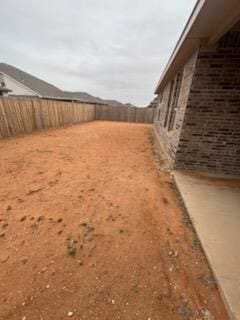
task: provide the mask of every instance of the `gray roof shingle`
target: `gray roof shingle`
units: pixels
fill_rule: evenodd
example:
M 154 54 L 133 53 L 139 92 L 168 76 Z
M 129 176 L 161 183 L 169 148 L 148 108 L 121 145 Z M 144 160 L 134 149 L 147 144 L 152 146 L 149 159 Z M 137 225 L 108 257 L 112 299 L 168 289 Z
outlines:
M 36 93 L 42 97 L 55 98 L 69 99 L 78 100 L 83 102 L 87 102 L 105 104 L 113 105 L 118 106 L 123 106 L 125 105 L 115 100 L 105 100 L 98 97 L 93 96 L 85 92 L 76 92 L 64 91 L 49 83 L 34 76 L 15 67 L 11 65 L 4 63 L 0 63 L 0 71 L 6 74 L 22 84 L 36 92 Z
M 62 91 L 53 85 L 36 77 L 29 74 L 15 67 L 5 63 L 0 63 L 0 71 L 8 75 L 19 82 L 28 87 L 34 91 L 41 96 L 61 97 L 62 95 Z
M 80 100 L 84 102 L 101 103 L 106 103 L 102 99 L 95 97 L 87 93 L 83 92 L 74 92 L 64 91 L 49 83 L 36 77 L 13 66 L 5 63 L 0 63 L 0 72 L 2 72 L 36 92 L 39 95 L 43 97 L 59 98 L 72 99 Z

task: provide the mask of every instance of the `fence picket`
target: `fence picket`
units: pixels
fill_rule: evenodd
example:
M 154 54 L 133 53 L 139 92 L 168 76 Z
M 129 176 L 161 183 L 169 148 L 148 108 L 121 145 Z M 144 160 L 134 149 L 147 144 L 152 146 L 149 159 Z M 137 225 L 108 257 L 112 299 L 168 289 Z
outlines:
M 132 122 L 153 123 L 153 118 L 154 112 L 152 109 L 120 106 L 113 106 L 76 102 L 67 102 L 55 100 L 50 100 L 37 98 L 7 97 L 0 97 L 0 138 L 11 136 L 21 133 L 27 133 L 45 128 L 56 127 L 90 121 L 97 120 L 104 120 L 117 121 Z

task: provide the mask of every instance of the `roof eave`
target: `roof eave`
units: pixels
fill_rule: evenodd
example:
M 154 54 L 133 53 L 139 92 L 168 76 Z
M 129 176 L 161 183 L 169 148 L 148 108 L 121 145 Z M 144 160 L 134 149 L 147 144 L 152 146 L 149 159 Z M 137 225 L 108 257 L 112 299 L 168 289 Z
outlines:
M 190 58 L 192 54 L 198 50 L 199 46 L 202 42 L 206 44 L 214 43 L 238 21 L 240 17 L 240 4 L 238 0 L 228 0 L 227 2 L 224 0 L 198 0 L 188 21 L 178 41 L 159 81 L 155 90 L 155 94 L 158 94 L 185 63 Z

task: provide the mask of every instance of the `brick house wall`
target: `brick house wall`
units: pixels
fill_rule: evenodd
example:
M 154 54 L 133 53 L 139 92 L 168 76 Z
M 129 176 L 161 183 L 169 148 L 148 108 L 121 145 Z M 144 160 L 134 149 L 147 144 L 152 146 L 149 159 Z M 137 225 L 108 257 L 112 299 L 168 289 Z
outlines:
M 240 175 L 240 23 L 234 27 L 213 46 L 200 48 L 196 63 L 183 124 L 175 162 L 175 167 L 196 169 L 204 171 L 209 171 L 218 173 Z
M 158 98 L 157 108 L 154 121 L 154 125 L 160 137 L 166 154 L 171 164 L 174 165 L 177 149 L 178 151 L 178 145 L 186 108 L 194 71 L 196 59 L 197 54 L 195 53 L 184 66 L 181 71 L 182 73 L 182 80 L 180 89 L 179 96 L 177 103 L 177 110 L 175 118 L 173 130 L 169 131 L 167 127 L 164 126 L 167 110 L 170 91 L 171 83 L 168 84 Z M 173 80 L 174 81 L 177 75 Z
M 156 112 L 154 124 L 161 138 L 162 144 L 174 167 L 179 168 L 193 169 L 218 173 L 240 175 L 240 24 L 237 24 L 214 45 L 206 47 L 201 47 L 196 53 L 185 65 L 182 70 L 183 74 L 174 123 L 172 130 L 164 126 L 167 112 L 170 87 L 170 83 L 164 88 L 162 101 L 158 105 L 159 111 Z

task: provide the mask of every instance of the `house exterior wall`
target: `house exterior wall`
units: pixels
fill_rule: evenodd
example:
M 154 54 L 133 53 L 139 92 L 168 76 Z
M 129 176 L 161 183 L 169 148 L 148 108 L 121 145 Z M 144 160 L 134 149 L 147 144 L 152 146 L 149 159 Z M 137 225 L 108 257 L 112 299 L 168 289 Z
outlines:
M 189 96 L 177 152 L 175 160 L 175 166 L 181 168 L 187 168 L 226 174 L 240 175 L 240 24 L 237 24 L 213 46 L 205 47 L 200 49 L 198 55 Z
M 183 75 L 181 87 L 177 105 L 175 120 L 172 130 L 168 130 L 164 125 L 168 103 L 168 99 L 170 88 L 170 82 L 163 91 L 163 95 L 162 102 L 158 102 L 158 108 L 156 111 L 154 125 L 161 138 L 163 147 L 173 166 L 177 168 L 193 169 L 224 174 L 240 175 L 240 22 L 228 32 L 214 45 L 201 47 L 195 55 L 187 62 L 183 68 Z
M 178 148 L 179 140 L 185 113 L 194 71 L 197 53 L 195 53 L 184 66 L 182 70 L 182 80 L 178 99 L 176 109 L 176 114 L 173 127 L 173 130 L 168 130 L 168 128 L 164 126 L 167 111 L 170 92 L 171 83 L 168 84 L 160 94 L 158 97 L 158 101 L 154 121 L 154 125 L 161 139 L 162 144 L 165 152 L 171 164 L 174 165 L 176 154 Z
M 4 80 L 7 88 L 11 89 L 13 91 L 8 94 L 11 95 L 23 95 L 23 96 L 27 95 L 31 95 L 32 96 L 37 95 L 34 91 L 8 76 L 4 74 Z

